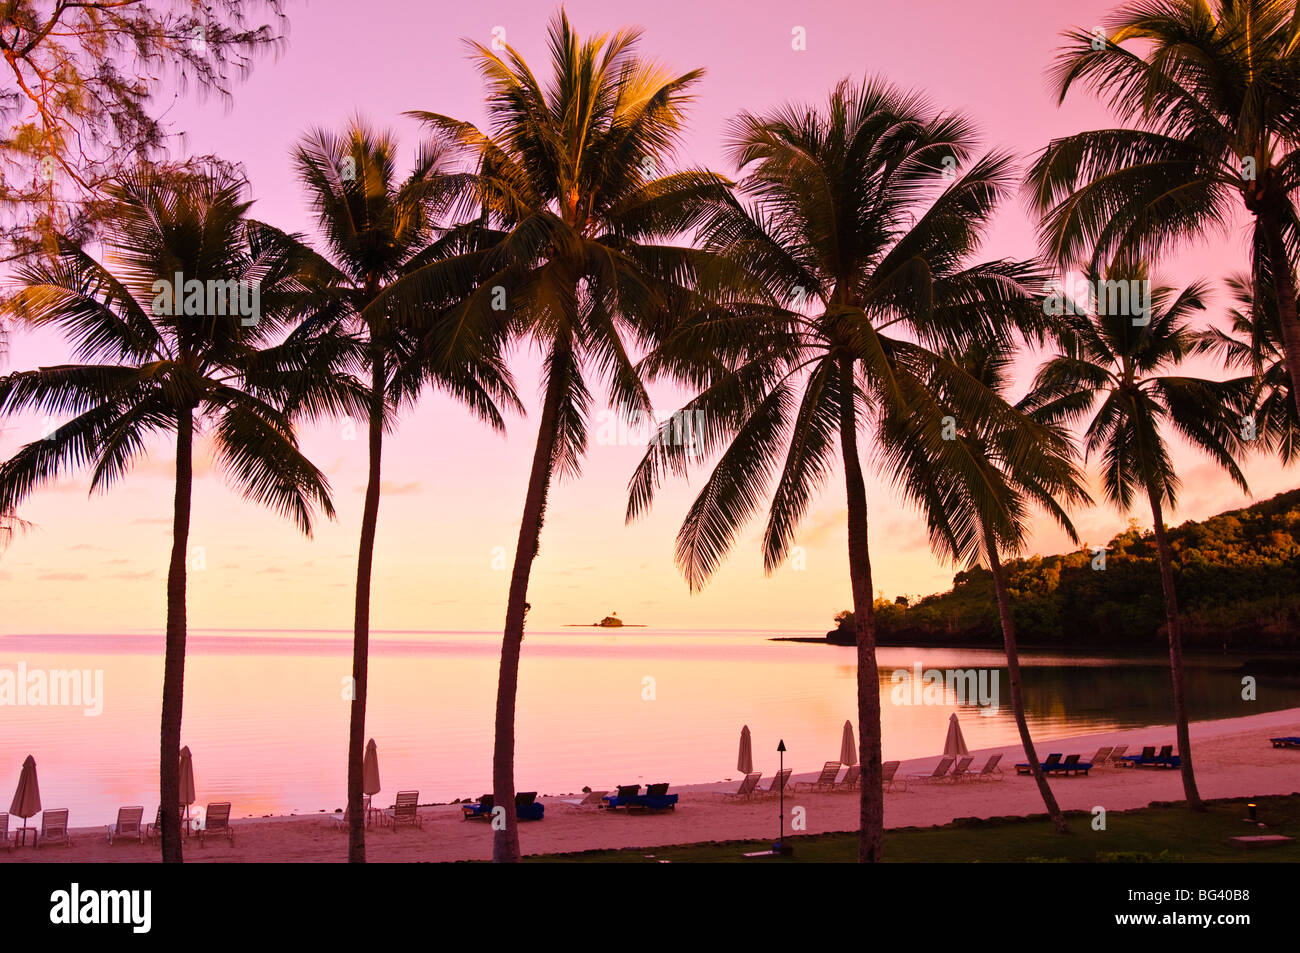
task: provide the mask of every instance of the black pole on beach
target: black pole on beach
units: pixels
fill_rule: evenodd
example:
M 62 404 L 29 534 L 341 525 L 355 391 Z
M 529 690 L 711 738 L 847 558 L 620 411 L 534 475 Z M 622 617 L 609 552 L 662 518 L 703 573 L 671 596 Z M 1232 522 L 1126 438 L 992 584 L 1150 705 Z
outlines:
M 780 785 L 780 806 L 779 829 L 778 840 L 776 846 L 776 850 L 779 854 L 784 852 L 783 836 L 784 830 L 784 790 L 785 786 L 783 782 Z M 778 776 L 778 780 L 781 780 L 784 772 L 784 754 L 786 750 L 783 739 L 780 739 L 778 746 L 778 751 L 780 758 L 780 767 Z

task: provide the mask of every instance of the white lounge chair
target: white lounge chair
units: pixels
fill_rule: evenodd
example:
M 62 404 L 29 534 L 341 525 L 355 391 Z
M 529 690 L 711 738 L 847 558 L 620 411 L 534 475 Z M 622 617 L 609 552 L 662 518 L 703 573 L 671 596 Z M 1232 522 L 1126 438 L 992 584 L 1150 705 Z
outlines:
M 144 843 L 143 806 L 127 806 L 119 809 L 115 824 L 109 827 L 107 835 L 108 845 L 112 845 L 116 839 L 133 839 L 140 843 Z
M 928 773 L 923 772 L 908 774 L 907 779 L 922 782 L 941 780 L 946 775 L 949 769 L 954 764 L 954 758 L 948 756 L 944 756 L 932 771 Z
M 762 772 L 752 772 L 746 775 L 735 792 L 726 793 L 724 797 L 730 799 L 750 799 L 755 796 L 759 782 L 762 776 Z
M 70 847 L 70 840 L 68 830 L 68 818 L 69 812 L 66 808 L 55 810 L 46 810 L 42 812 L 42 823 L 41 830 L 35 841 L 35 847 L 39 848 L 42 844 L 61 843 Z
M 421 821 L 418 811 L 418 791 L 398 791 L 394 804 L 388 813 L 390 824 L 394 831 L 400 826 L 410 826 L 421 827 Z
M 975 759 L 970 756 L 964 756 L 958 760 L 950 775 L 943 779 L 950 782 L 955 782 L 965 780 L 969 777 L 968 770 Z
M 795 790 L 805 789 L 810 790 L 828 790 L 833 789 L 841 766 L 841 761 L 826 762 L 820 774 L 816 780 L 811 782 L 799 782 L 794 785 Z
M 771 796 L 778 796 L 787 786 L 792 770 L 793 769 L 787 768 L 779 771 L 777 775 L 773 778 L 768 788 L 756 790 L 754 796 L 760 796 L 764 797 Z
M 234 831 L 230 824 L 231 802 L 217 802 L 208 804 L 204 817 L 204 826 L 197 831 L 200 845 L 204 844 L 207 836 L 225 836 L 233 847 Z

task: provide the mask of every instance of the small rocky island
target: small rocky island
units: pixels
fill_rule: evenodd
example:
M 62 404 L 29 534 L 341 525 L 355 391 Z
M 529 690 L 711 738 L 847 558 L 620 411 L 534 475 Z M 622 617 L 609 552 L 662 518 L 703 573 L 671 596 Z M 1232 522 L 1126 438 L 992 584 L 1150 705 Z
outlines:
M 566 627 L 592 627 L 611 628 L 634 627 L 646 627 L 642 624 L 626 623 L 618 616 L 617 612 L 613 612 L 599 621 L 592 623 L 588 626 L 581 624 L 571 624 Z

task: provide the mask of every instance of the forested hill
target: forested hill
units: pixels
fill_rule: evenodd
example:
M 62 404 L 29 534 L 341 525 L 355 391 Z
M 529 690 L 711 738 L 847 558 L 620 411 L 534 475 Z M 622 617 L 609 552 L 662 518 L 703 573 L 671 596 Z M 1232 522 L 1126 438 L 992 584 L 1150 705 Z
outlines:
M 1189 521 L 1169 531 L 1186 644 L 1199 649 L 1300 648 L 1300 489 L 1199 522 Z M 1098 644 L 1159 648 L 1165 641 L 1163 604 L 1153 535 L 1131 523 L 1129 529 L 1109 541 L 1103 569 L 1095 567 L 1091 551 L 1009 561 L 1007 568 L 1019 641 L 1024 644 L 1072 646 Z M 951 591 L 926 597 L 909 606 L 906 599 L 876 602 L 879 641 L 884 644 L 1001 644 L 991 576 L 983 567 L 956 574 Z M 842 635 L 846 627 L 840 615 L 840 629 L 831 635 Z

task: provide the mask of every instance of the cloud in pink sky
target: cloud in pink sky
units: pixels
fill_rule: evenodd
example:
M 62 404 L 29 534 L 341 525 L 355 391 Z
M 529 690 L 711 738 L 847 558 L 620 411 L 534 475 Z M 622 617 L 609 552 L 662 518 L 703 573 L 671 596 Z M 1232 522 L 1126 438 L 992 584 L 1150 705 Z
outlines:
M 680 160 L 734 174 L 723 160 L 723 124 L 741 109 L 760 111 L 785 101 L 822 102 L 837 79 L 875 74 L 926 91 L 939 107 L 969 111 L 985 132 L 987 143 L 1027 157 L 1056 135 L 1110 123 L 1102 107 L 1081 92 L 1058 109 L 1043 77 L 1064 28 L 1095 25 L 1112 4 L 1095 0 L 1061 4 L 919 0 L 904 4 L 753 1 L 743 5 L 666 0 L 657 4 L 580 0 L 566 8 L 582 34 L 636 24 L 644 27 L 643 51 L 679 70 L 705 67 Z M 292 26 L 287 50 L 277 62 L 261 61 L 231 107 L 182 101 L 169 114 L 187 132 L 186 149 L 243 161 L 254 188 L 256 217 L 310 235 L 313 226 L 289 159 L 294 141 L 311 126 L 341 128 L 355 113 L 396 130 L 413 156 L 419 130 L 401 112 L 424 108 L 481 122 L 481 86 L 461 38 L 490 42 L 496 26 L 539 72 L 545 68 L 548 4 L 532 1 L 444 4 L 316 0 L 288 5 Z M 530 597 L 530 624 L 544 627 L 585 621 L 616 609 L 628 620 L 660 625 L 826 629 L 833 612 L 850 604 L 843 533 L 833 530 L 844 507 L 842 481 L 834 474 L 805 524 L 806 565 L 764 577 L 755 522 L 707 590 L 691 598 L 672 563 L 673 535 L 700 478 L 665 489 L 648 519 L 625 527 L 626 482 L 641 453 L 637 446 L 592 442 L 582 479 L 560 484 L 552 494 Z M 447 399 L 435 395 L 406 417 L 386 445 L 372 620 L 377 629 L 497 628 L 502 621 L 511 558 L 535 434 L 535 417 L 510 419 L 507 437 L 487 432 Z M 155 458 L 120 486 L 87 501 L 83 493 L 39 493 L 22 514 L 37 526 L 10 546 L 3 631 L 113 631 L 161 628 L 171 500 L 170 448 L 160 447 Z M 272 514 L 246 503 L 209 471 L 197 481 L 192 544 L 202 550 L 204 567 L 191 573 L 190 618 L 192 626 L 348 628 L 366 448 L 340 424 L 305 430 L 303 446 L 333 482 L 340 517 L 306 540 Z M 875 586 L 890 595 L 944 589 L 954 571 L 929 557 L 923 524 L 878 479 L 870 492 Z M 1220 239 L 1162 263 L 1164 275 L 1177 283 L 1242 267 L 1244 221 L 1232 221 Z M 1230 483 L 1183 450 L 1179 466 L 1197 476 L 1174 520 L 1198 517 L 1248 501 Z M 984 251 L 988 256 L 1028 257 L 1036 250 L 1032 222 L 1019 201 L 1003 209 Z M 65 348 L 52 334 L 15 333 L 8 358 L 13 369 L 67 360 Z M 1247 470 L 1258 498 L 1289 488 L 1296 478 L 1269 461 L 1254 461 Z M 1097 508 L 1078 515 L 1081 536 L 1102 542 L 1124 527 L 1125 516 Z M 513 363 L 529 411 L 536 409 L 537 361 L 525 351 Z M 37 421 L 17 419 L 0 431 L 0 453 L 6 456 L 40 429 Z M 1032 544 L 1043 553 L 1067 548 L 1062 534 L 1044 525 Z M 687 395 L 659 387 L 654 398 L 669 410 Z M 791 30 L 806 30 L 807 51 L 791 49 Z M 131 557 L 132 572 L 110 569 L 114 558 Z M 1019 377 L 1027 381 L 1035 362 L 1026 356 Z M 106 551 L 74 548 L 90 541 Z

